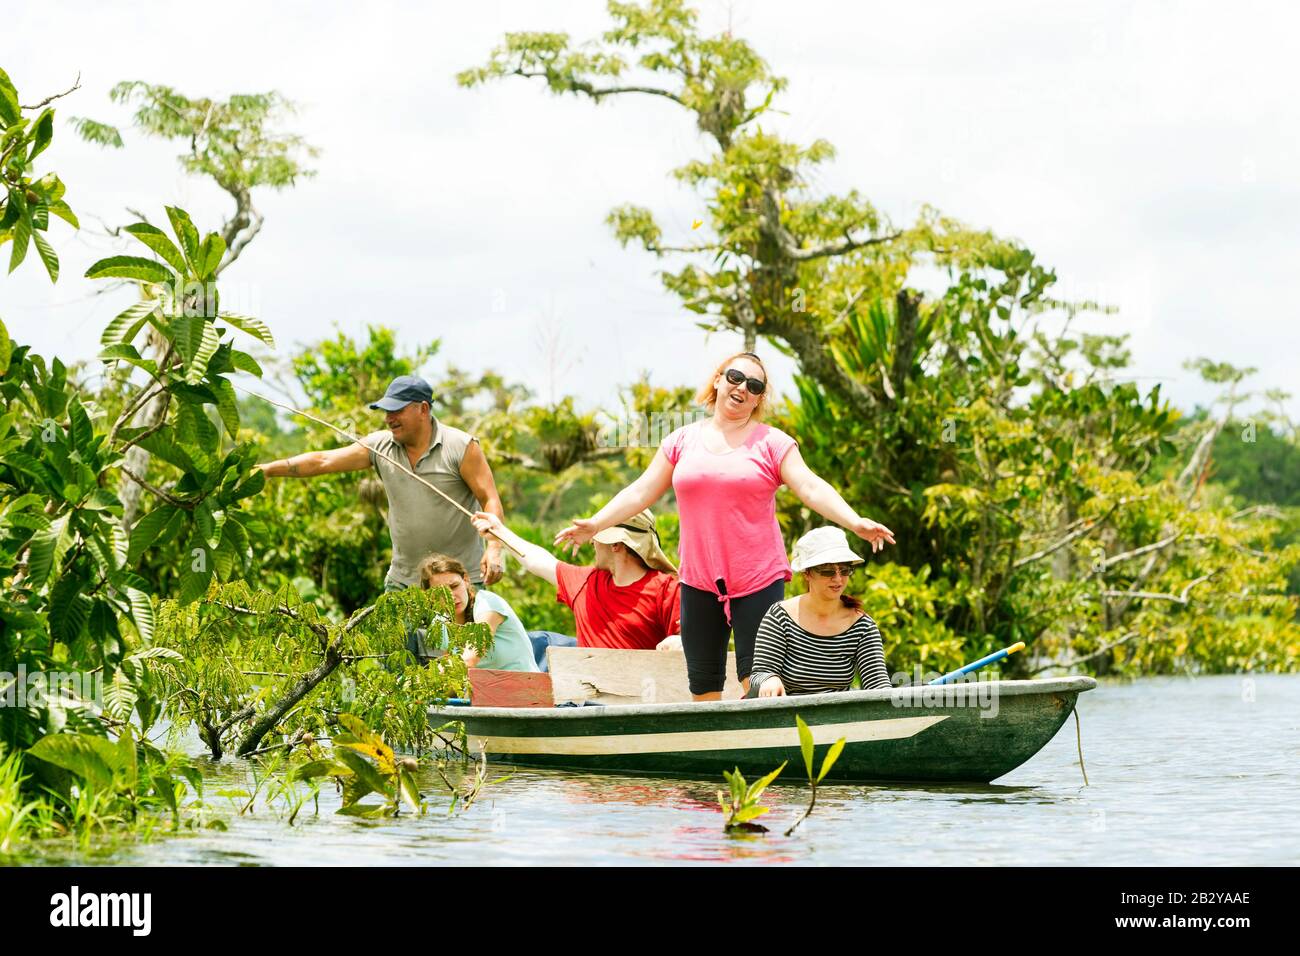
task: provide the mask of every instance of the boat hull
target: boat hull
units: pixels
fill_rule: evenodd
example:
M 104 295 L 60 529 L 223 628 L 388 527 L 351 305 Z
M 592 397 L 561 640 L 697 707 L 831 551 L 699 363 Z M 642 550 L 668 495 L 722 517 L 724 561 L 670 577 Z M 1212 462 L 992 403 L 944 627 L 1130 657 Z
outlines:
M 989 782 L 1020 766 L 1049 742 L 1069 716 L 1080 693 L 1097 686 L 1090 677 L 1051 680 L 974 682 L 934 687 L 917 687 L 740 701 L 545 708 L 434 707 L 429 718 L 437 724 L 463 720 L 474 753 L 481 746 L 493 762 L 543 768 L 688 777 L 714 777 L 737 766 L 748 776 L 765 774 L 787 760 L 793 768 L 801 765 L 795 714 L 809 725 L 820 755 L 826 746 L 843 736 L 847 745 L 826 779 L 844 782 Z

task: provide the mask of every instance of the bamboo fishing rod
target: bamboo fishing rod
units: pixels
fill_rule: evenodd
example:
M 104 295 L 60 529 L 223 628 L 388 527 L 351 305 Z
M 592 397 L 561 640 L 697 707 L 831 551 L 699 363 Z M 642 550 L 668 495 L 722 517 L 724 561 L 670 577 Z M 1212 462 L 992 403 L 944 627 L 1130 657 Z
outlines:
M 333 424 L 309 413 L 242 387 L 232 382 L 233 387 L 245 393 L 291 413 L 308 419 L 333 431 L 355 443 L 363 444 L 360 438 Z M 416 480 L 440 496 L 468 518 L 472 519 L 473 514 L 440 489 L 405 466 L 400 461 L 365 445 L 374 454 L 397 466 L 400 472 Z M 522 552 L 493 532 L 489 531 L 491 535 L 499 541 L 516 556 L 522 559 Z

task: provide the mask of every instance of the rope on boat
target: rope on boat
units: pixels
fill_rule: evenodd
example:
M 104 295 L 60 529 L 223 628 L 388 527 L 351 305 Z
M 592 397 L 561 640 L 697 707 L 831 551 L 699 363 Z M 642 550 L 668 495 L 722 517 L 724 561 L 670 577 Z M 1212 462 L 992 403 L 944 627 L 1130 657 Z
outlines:
M 1073 710 L 1076 726 L 1076 732 L 1079 758 L 1079 762 L 1085 786 L 1089 785 L 1085 767 L 1082 749 L 1081 732 L 1077 703 Z

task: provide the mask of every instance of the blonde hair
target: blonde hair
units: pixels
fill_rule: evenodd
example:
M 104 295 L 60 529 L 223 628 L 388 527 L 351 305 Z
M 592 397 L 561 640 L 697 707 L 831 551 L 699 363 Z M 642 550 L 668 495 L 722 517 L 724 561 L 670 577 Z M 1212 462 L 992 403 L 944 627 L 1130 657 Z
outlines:
M 735 359 L 745 357 L 762 368 L 764 380 L 767 385 L 762 395 L 758 396 L 758 400 L 751 417 L 753 421 L 761 421 L 766 410 L 771 388 L 767 370 L 761 358 L 751 352 L 745 351 L 732 354 L 717 365 L 713 373 L 694 396 L 695 403 L 706 407 L 711 413 L 715 408 L 717 395 L 714 383 L 717 377 L 725 372 Z
M 472 618 L 476 592 L 474 586 L 469 581 L 466 568 L 460 561 L 448 555 L 435 553 L 425 558 L 420 565 L 418 571 L 422 588 L 427 589 L 432 587 L 432 578 L 438 574 L 451 573 L 458 575 L 464 580 L 467 590 L 466 617 Z

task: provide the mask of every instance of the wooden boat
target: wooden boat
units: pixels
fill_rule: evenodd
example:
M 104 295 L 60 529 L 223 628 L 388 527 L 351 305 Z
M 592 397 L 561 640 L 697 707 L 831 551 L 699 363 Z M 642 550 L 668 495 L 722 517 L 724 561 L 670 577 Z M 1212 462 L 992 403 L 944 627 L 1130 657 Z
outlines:
M 847 746 L 826 779 L 843 782 L 989 782 L 1021 766 L 1049 742 L 1069 716 L 1079 694 L 1097 686 L 1090 677 L 1039 680 L 997 680 L 750 700 L 613 704 L 566 707 L 447 706 L 430 708 L 430 719 L 439 725 L 449 720 L 463 720 L 473 752 L 482 746 L 491 761 L 530 767 L 684 777 L 714 777 L 737 766 L 750 778 L 766 773 L 788 760 L 798 774 L 803 773 L 795 717 L 797 713 L 810 727 L 818 748 L 818 764 L 826 746 L 843 736 Z

